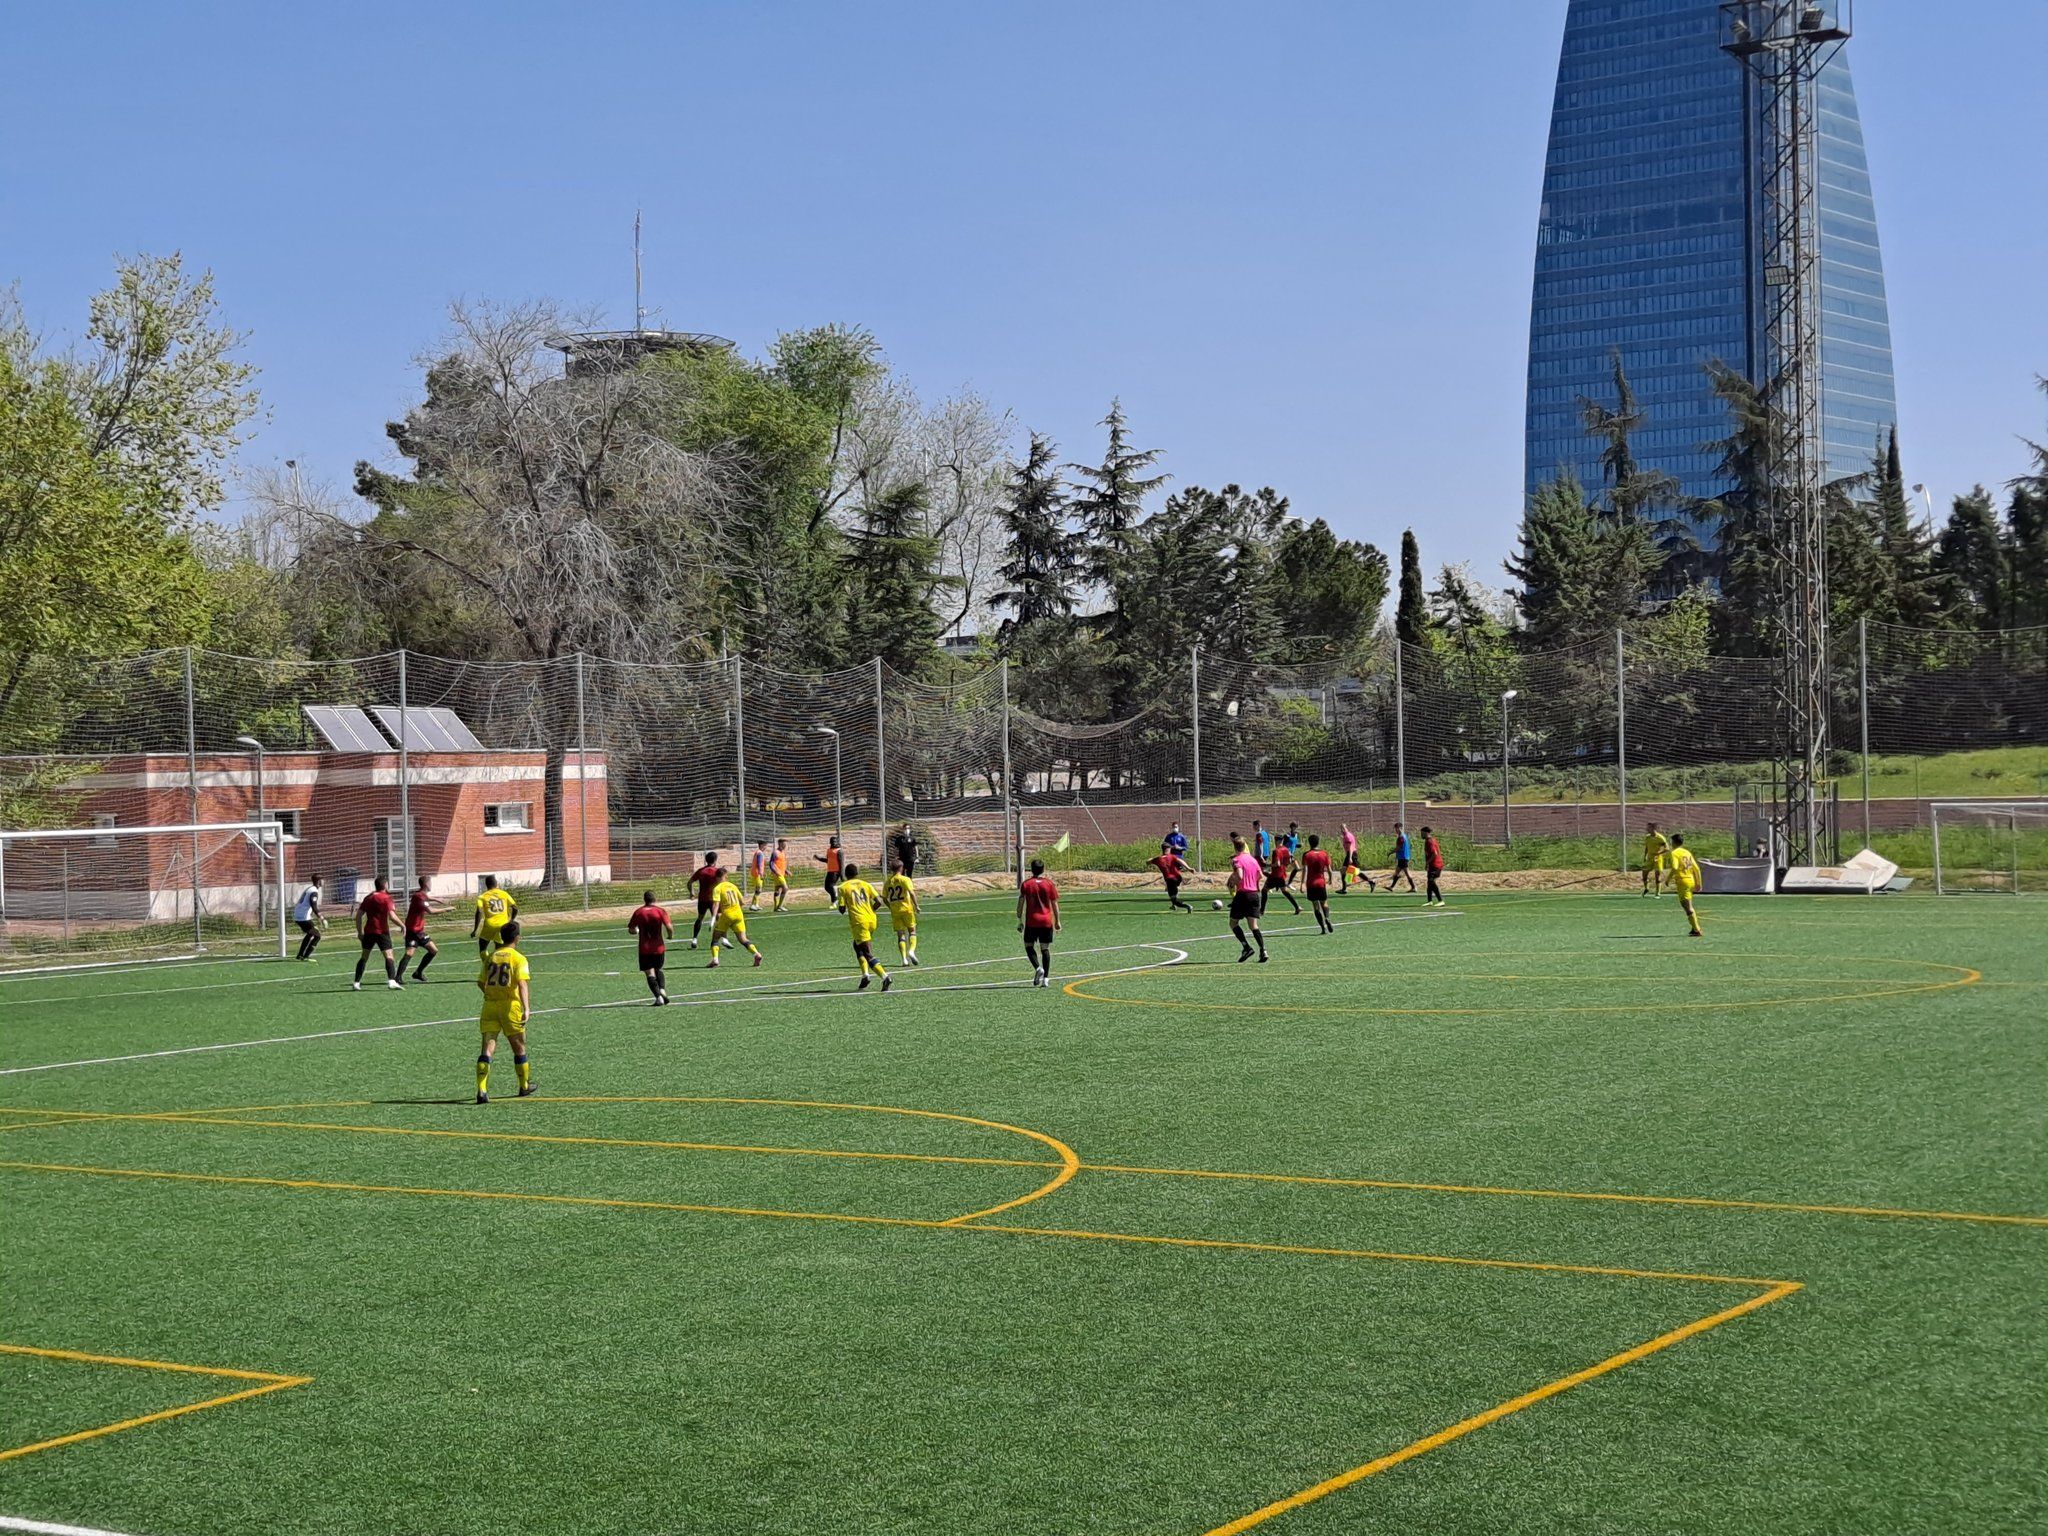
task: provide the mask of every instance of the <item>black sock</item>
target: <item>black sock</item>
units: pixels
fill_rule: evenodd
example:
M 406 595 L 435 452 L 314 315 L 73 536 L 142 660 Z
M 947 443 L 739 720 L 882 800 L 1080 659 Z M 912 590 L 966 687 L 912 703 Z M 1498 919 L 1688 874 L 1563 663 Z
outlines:
M 365 951 L 356 964 L 354 974 L 355 981 L 360 982 L 364 973 L 367 962 L 367 951 Z
M 423 975 L 425 970 L 437 953 L 436 949 L 427 949 L 414 964 L 413 975 L 414 980 L 420 979 Z

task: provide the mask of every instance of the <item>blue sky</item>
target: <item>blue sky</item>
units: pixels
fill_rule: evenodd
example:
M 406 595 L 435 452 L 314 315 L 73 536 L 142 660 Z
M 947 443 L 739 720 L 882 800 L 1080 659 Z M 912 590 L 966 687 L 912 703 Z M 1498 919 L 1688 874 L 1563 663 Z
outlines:
M 1494 580 L 1518 516 L 1529 269 L 1563 0 L 1316 4 L 993 3 L 54 5 L 5 0 L 8 96 L 0 124 L 0 282 L 17 279 L 32 320 L 61 341 L 120 252 L 177 250 L 215 272 L 228 317 L 248 333 L 271 415 L 244 457 L 253 466 L 293 458 L 339 486 L 417 393 L 416 357 L 440 334 L 451 298 L 553 296 L 630 324 L 632 211 L 645 207 L 649 299 L 666 325 L 724 333 L 755 354 L 781 329 L 836 320 L 866 323 L 928 399 L 968 384 L 1085 460 L 1112 394 L 1179 483 L 1276 485 L 1306 514 L 1390 549 L 1412 523 L 1428 563 L 1469 558 Z M 1852 53 L 1886 245 L 1907 475 L 1947 496 L 2025 467 L 2016 433 L 2043 434 L 2048 408 L 2031 379 L 2048 368 L 2047 0 L 1862 0 Z

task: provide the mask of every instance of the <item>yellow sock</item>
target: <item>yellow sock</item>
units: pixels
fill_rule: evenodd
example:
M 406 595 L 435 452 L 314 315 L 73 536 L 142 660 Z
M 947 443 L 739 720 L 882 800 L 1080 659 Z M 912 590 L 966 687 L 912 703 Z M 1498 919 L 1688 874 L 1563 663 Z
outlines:
M 515 1067 L 520 1088 L 524 1089 L 530 1086 L 530 1063 L 528 1058 L 524 1056 L 515 1058 Z
M 870 962 L 866 956 L 863 955 L 858 957 L 860 959 L 863 975 L 868 975 L 870 968 Z
M 480 1057 L 476 1064 L 477 1093 L 482 1094 L 488 1093 L 488 1084 L 490 1064 L 488 1058 Z
M 873 969 L 876 974 L 886 979 L 888 974 L 878 961 L 874 966 Z
M 913 961 L 916 959 L 916 940 L 914 935 L 909 941 L 906 954 L 906 958 Z
M 898 935 L 897 940 L 900 957 L 907 958 L 909 950 L 908 941 L 905 937 Z

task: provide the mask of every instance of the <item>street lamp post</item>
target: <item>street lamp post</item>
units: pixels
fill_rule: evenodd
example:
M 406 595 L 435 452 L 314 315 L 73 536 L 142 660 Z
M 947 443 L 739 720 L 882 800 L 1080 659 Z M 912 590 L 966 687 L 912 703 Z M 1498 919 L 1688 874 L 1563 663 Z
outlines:
M 817 732 L 831 739 L 834 757 L 835 836 L 841 849 L 841 857 L 843 861 L 845 847 L 843 831 L 843 801 L 841 771 L 841 734 L 835 729 L 821 724 L 816 727 Z
M 236 743 L 252 750 L 255 760 L 256 818 L 259 822 L 268 820 L 265 798 L 264 748 L 258 740 L 247 734 L 236 737 Z M 259 881 L 258 888 L 259 907 L 258 924 L 259 929 L 264 925 L 264 898 L 266 882 Z M 277 841 L 277 855 L 280 864 L 279 883 L 282 884 L 282 838 Z
M 1518 690 L 1508 689 L 1501 694 L 1501 706 L 1503 743 L 1502 760 L 1503 809 L 1504 847 L 1512 849 L 1511 801 L 1511 788 L 1509 771 L 1510 739 L 1508 703 L 1518 696 Z

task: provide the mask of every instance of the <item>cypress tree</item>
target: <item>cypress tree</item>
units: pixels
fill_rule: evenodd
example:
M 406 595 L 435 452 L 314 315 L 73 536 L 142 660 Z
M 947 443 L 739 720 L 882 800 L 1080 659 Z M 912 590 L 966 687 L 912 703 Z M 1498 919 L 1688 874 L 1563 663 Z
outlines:
M 1400 573 L 1395 625 L 1397 639 L 1404 644 L 1420 647 L 1425 643 L 1430 623 L 1416 537 L 1411 527 L 1403 532 L 1400 551 Z

